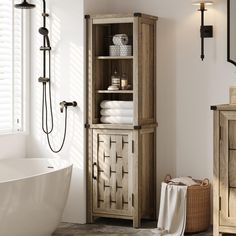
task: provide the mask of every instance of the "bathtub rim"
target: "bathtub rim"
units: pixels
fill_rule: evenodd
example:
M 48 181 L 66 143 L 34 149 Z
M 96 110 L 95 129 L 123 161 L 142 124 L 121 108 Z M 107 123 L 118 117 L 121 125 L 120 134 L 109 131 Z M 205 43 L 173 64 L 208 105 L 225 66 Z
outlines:
M 38 177 L 47 175 L 49 174 L 58 172 L 63 170 L 70 169 L 71 169 L 71 173 L 73 169 L 73 163 L 67 160 L 65 160 L 61 158 L 2 158 L 4 159 L 0 159 L 0 164 L 2 161 L 13 160 L 35 160 L 55 160 L 60 161 L 61 159 L 64 163 L 68 164 L 60 168 L 47 168 L 51 170 L 50 171 L 41 173 L 39 174 L 29 175 L 25 177 L 19 178 L 13 178 L 9 180 L 4 181 L 0 181 L 0 184 L 2 184 L 14 182 L 23 181 L 29 179 Z

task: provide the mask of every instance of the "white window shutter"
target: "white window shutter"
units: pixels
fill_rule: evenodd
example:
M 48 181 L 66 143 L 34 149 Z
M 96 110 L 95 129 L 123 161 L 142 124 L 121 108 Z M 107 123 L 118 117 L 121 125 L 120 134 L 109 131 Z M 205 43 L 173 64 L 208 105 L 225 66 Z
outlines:
M 22 11 L 14 8 L 15 0 L 0 0 L 0 133 L 22 131 L 22 113 L 23 109 L 22 104 L 22 92 L 23 87 L 22 80 L 23 82 L 22 73 L 22 32 Z

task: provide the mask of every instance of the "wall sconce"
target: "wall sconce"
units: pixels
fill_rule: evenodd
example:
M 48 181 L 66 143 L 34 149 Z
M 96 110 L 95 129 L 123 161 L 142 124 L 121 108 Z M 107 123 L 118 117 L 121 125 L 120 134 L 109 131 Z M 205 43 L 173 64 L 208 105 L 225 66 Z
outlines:
M 204 52 L 204 39 L 207 38 L 213 38 L 213 26 L 211 25 L 204 25 L 204 14 L 206 10 L 207 12 L 206 6 L 213 5 L 213 3 L 212 1 L 208 1 L 201 0 L 193 3 L 193 5 L 195 5 L 200 6 L 199 10 L 201 13 L 201 25 L 200 29 L 201 45 L 201 57 L 202 61 L 203 61 L 205 57 Z

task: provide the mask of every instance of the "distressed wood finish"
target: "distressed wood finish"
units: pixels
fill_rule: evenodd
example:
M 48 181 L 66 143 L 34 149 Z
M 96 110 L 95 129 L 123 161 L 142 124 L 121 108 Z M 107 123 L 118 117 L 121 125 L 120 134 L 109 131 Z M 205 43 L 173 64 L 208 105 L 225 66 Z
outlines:
M 228 169 L 229 173 L 229 187 L 232 188 L 236 188 L 236 150 L 230 150 L 229 153 L 229 171 Z M 236 211 L 235 212 L 236 214 Z
M 212 110 L 225 111 L 235 111 L 236 109 L 236 105 L 222 104 L 223 105 L 213 106 L 211 108 Z
M 151 19 L 155 21 L 158 20 L 158 17 L 146 14 L 140 13 L 135 13 L 131 14 L 103 14 L 99 15 L 93 14 L 95 15 L 90 15 L 89 18 L 98 19 L 110 19 L 129 18 L 133 18 L 135 16 L 139 16 L 139 17 Z
M 92 210 L 93 202 L 93 188 L 92 167 L 93 165 L 92 160 L 93 162 L 92 158 L 86 158 L 87 170 L 86 174 L 87 176 L 87 203 L 86 201 L 87 207 L 87 213 L 86 217 L 87 219 L 87 223 L 93 223 L 93 213 L 92 215 L 93 209 Z M 93 148 L 92 146 L 93 142 L 92 137 L 93 137 L 92 133 L 92 129 L 88 129 L 90 130 L 87 130 L 87 155 L 88 157 L 92 157 L 93 153 Z
M 231 213 L 236 210 L 233 206 L 234 206 L 233 202 L 236 198 L 235 191 L 233 184 L 236 178 L 236 169 L 233 170 L 233 166 L 230 167 L 230 164 L 234 164 L 236 160 L 233 160 L 234 154 L 234 148 L 236 145 L 235 134 L 231 131 L 235 131 L 236 112 L 232 111 L 221 111 L 220 114 L 220 124 L 222 131 L 222 138 L 220 146 L 220 179 L 221 187 L 220 185 L 221 204 L 222 207 L 220 217 L 220 225 L 229 226 L 236 226 L 236 221 L 235 214 Z
M 139 71 L 140 69 L 139 78 L 139 89 L 138 94 L 142 94 L 138 105 L 139 107 L 139 119 L 141 124 L 154 123 L 155 121 L 156 94 L 155 81 L 155 55 L 154 51 L 155 47 L 155 36 L 154 38 L 155 30 L 155 24 L 149 19 L 140 19 L 140 29 L 142 36 L 139 42 L 140 53 L 139 56 Z
M 141 219 L 156 219 L 156 129 L 157 125 L 156 118 L 156 23 L 157 17 L 138 13 L 133 14 L 117 15 L 101 15 L 87 16 L 87 79 L 88 87 L 87 126 L 87 180 L 87 223 L 93 222 L 94 217 L 106 217 L 128 219 L 133 220 L 133 227 L 140 227 L 141 223 Z M 133 124 L 100 124 L 100 103 L 104 100 L 110 100 L 133 101 L 134 105 Z M 133 48 L 133 55 L 128 57 L 110 57 L 108 53 L 109 45 L 107 42 L 112 39 L 107 37 L 119 33 L 124 33 L 128 35 L 131 44 Z M 106 89 L 111 83 L 111 76 L 116 68 L 119 71 L 127 74 L 129 84 L 132 86 L 132 90 L 111 92 Z
M 214 111 L 214 140 L 213 138 L 214 144 L 214 157 L 213 162 L 214 160 L 213 175 L 213 193 L 214 191 L 213 198 L 213 234 L 214 236 L 218 236 L 219 234 L 219 189 L 219 150 L 220 134 L 219 111 Z
M 133 88 L 134 94 L 133 92 L 134 111 L 134 116 L 133 121 L 134 125 L 138 125 L 140 124 L 139 115 L 139 101 L 140 97 L 138 93 L 138 91 L 140 91 L 139 87 L 140 69 L 140 60 L 141 60 L 139 47 L 140 35 L 139 36 L 140 28 L 140 19 L 139 17 L 135 17 L 134 19 L 133 32 L 133 54 L 134 58 L 133 63 Z
M 236 137 L 235 133 L 236 129 L 236 106 L 232 105 L 222 105 L 214 107 L 214 175 L 214 203 L 213 201 L 214 207 L 214 220 L 213 235 L 216 236 L 220 235 L 224 233 L 236 233 Z
M 142 181 L 142 198 L 141 206 L 142 218 L 147 219 L 155 219 L 156 217 L 156 200 L 155 202 L 156 196 L 156 180 L 155 182 L 156 176 L 156 155 L 155 157 L 156 149 L 156 130 L 152 128 L 148 129 L 144 129 L 140 131 L 141 147 L 141 163 L 142 169 L 140 170 L 142 174 L 141 176 L 142 176 L 140 181 Z
M 132 178 L 132 136 L 131 138 L 132 132 L 130 131 L 124 132 L 120 132 L 109 130 L 94 130 L 93 133 L 94 148 L 93 157 L 93 165 L 97 164 L 96 165 L 96 170 L 94 169 L 93 171 L 96 179 L 93 180 L 94 191 L 94 200 L 93 209 L 94 213 L 109 213 L 111 212 L 116 215 L 121 215 L 132 216 L 132 204 L 131 200 L 132 196 L 132 182 L 130 181 Z
M 219 162 L 220 170 L 220 190 L 221 204 L 220 221 L 220 225 L 222 225 L 226 224 L 225 220 L 227 217 L 228 209 L 228 185 L 227 181 L 228 179 L 228 121 L 226 112 L 220 112 L 220 128 L 221 132 L 220 143 L 220 164 Z

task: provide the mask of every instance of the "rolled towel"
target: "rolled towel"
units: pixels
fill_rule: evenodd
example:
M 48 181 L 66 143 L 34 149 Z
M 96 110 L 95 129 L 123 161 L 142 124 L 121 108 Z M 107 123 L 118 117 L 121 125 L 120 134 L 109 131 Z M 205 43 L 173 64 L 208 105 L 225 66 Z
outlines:
M 133 115 L 133 109 L 101 109 L 100 114 L 103 116 L 117 116 L 128 117 L 132 117 Z
M 113 100 L 115 101 L 103 100 L 105 101 L 102 101 L 100 105 L 102 109 L 103 108 L 106 108 L 111 109 L 109 108 L 116 109 L 133 109 L 133 101 L 117 101 Z
M 133 122 L 133 117 L 128 117 L 112 116 L 102 116 L 100 120 L 101 120 L 102 123 L 109 124 L 132 124 Z
M 201 185 L 198 183 L 193 179 L 191 178 L 193 177 L 181 177 L 177 178 L 171 179 L 169 183 L 171 183 L 179 185 L 184 185 L 188 186 Z
M 114 45 L 119 45 L 119 46 L 128 44 L 128 42 L 129 40 L 127 35 L 125 34 L 117 34 L 113 36 L 113 41 Z

